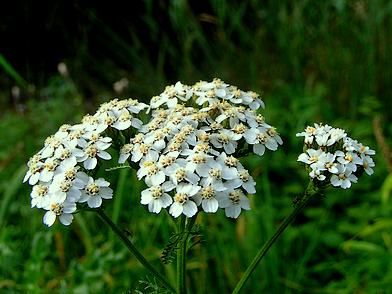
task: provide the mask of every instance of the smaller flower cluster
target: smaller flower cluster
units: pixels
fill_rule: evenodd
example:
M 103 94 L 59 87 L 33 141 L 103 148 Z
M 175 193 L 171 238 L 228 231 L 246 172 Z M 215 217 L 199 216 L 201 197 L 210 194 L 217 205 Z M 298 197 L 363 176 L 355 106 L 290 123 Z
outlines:
M 358 176 L 364 172 L 371 176 L 374 173 L 372 168 L 376 165 L 370 156 L 375 155 L 375 151 L 353 139 L 347 136 L 346 132 L 342 129 L 332 127 L 328 125 L 314 124 L 314 127 L 309 126 L 302 132 L 295 135 L 298 137 L 304 137 L 305 152 L 299 155 L 298 160 L 308 165 L 309 176 L 312 178 L 324 183 L 330 183 L 335 187 L 341 187 L 344 189 L 350 188 L 352 183 L 357 183 Z
M 23 181 L 33 186 L 31 194 L 31 206 L 47 210 L 43 220 L 46 225 L 52 226 L 58 216 L 60 222 L 64 225 L 69 225 L 73 219 L 73 214 L 77 208 L 76 203 L 86 203 L 91 208 L 101 207 L 102 199 L 112 199 L 113 191 L 109 187 L 109 182 L 102 178 L 94 179 L 87 173 L 92 173 L 100 160 L 111 160 L 111 156 L 106 150 L 112 145 L 112 138 L 104 135 L 109 126 L 112 130 L 124 130 L 131 127 L 138 129 L 143 123 L 134 116 L 148 106 L 131 99 L 120 101 L 115 99 L 107 103 L 103 104 L 95 114 L 84 116 L 81 124 L 72 126 L 67 124 L 60 127 L 54 135 L 47 138 L 43 148 L 28 161 L 28 170 Z M 82 168 L 87 172 L 81 171 Z

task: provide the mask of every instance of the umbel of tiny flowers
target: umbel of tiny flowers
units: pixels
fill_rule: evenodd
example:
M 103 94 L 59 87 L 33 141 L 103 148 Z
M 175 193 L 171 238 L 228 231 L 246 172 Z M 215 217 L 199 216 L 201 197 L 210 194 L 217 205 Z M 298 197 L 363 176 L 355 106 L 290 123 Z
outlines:
M 250 209 L 250 202 L 246 194 L 255 194 L 255 182 L 247 170 L 243 167 L 238 158 L 242 155 L 252 152 L 262 157 L 266 149 L 274 151 L 283 143 L 275 127 L 266 123 L 264 117 L 256 111 L 265 105 L 255 92 L 245 92 L 218 79 L 211 82 L 199 82 L 192 86 L 183 85 L 179 82 L 171 86 L 167 86 L 163 93 L 151 99 L 148 111 L 151 115 L 151 120 L 140 127 L 138 134 L 123 146 L 120 152 L 119 164 L 128 161 L 139 165 L 137 177 L 144 180 L 148 188 L 142 192 L 141 204 L 147 205 L 150 212 L 157 213 L 166 208 L 174 218 L 184 215 L 191 218 L 201 210 L 207 213 L 214 213 L 223 208 L 227 217 L 236 218 L 240 215 L 241 211 Z
M 118 152 L 117 164 L 127 164 L 136 169 L 138 179 L 145 181 L 147 188 L 139 195 L 141 204 L 147 205 L 150 212 L 159 213 L 165 208 L 175 219 L 181 215 L 193 217 L 201 210 L 207 213 L 214 213 L 223 208 L 227 217 L 236 218 L 240 215 L 241 211 L 250 209 L 250 202 L 247 195 L 256 193 L 255 182 L 250 174 L 239 161 L 239 157 L 252 153 L 262 156 L 266 149 L 274 151 L 283 143 L 275 127 L 266 123 L 262 114 L 258 112 L 259 108 L 264 108 L 264 103 L 256 92 L 243 91 L 216 78 L 212 82 L 201 81 L 192 86 L 184 85 L 179 82 L 166 88 L 160 95 L 152 97 L 149 105 L 130 99 L 121 100 L 115 99 L 101 105 L 94 115 L 85 115 L 80 124 L 74 125 L 65 124 L 53 135 L 47 138 L 43 148 L 28 161 L 28 169 L 24 181 L 33 186 L 31 194 L 31 206 L 48 210 L 43 222 L 51 227 L 57 216 L 62 224 L 69 225 L 73 220 L 72 214 L 84 208 L 95 209 L 101 207 L 104 199 L 112 199 L 113 193 L 109 182 L 102 177 L 95 178 L 103 160 L 107 161 L 114 160 L 108 151 L 110 147 Z M 150 120 L 144 124 L 140 118 L 143 111 L 150 115 Z
M 331 185 L 334 187 L 340 187 L 344 189 L 350 188 L 353 183 L 357 183 L 359 176 L 364 172 L 371 176 L 374 172 L 372 168 L 376 165 L 371 156 L 375 155 L 375 151 L 353 139 L 347 136 L 346 132 L 342 129 L 332 127 L 328 125 L 316 124 L 315 122 L 314 127 L 308 126 L 305 131 L 297 134 L 296 137 L 304 137 L 304 152 L 298 156 L 298 161 L 306 163 L 309 177 L 315 181 L 319 187 L 325 187 Z
M 56 133 L 45 140 L 44 147 L 28 161 L 28 170 L 23 181 L 28 181 L 33 187 L 31 194 L 31 206 L 47 210 L 43 220 L 46 225 L 52 226 L 57 218 L 64 225 L 69 225 L 73 219 L 72 214 L 84 207 L 90 209 L 102 207 L 103 199 L 112 199 L 113 191 L 109 187 L 110 183 L 102 177 L 94 179 L 101 165 L 101 160 L 111 160 L 112 156 L 106 150 L 111 147 L 119 149 L 120 139 L 129 138 L 135 134 L 142 124 L 141 120 L 137 117 L 141 110 L 145 109 L 147 105 L 132 99 L 121 100 L 115 99 L 107 103 L 102 104 L 94 115 L 87 115 L 83 117 L 81 124 L 73 125 L 63 124 Z

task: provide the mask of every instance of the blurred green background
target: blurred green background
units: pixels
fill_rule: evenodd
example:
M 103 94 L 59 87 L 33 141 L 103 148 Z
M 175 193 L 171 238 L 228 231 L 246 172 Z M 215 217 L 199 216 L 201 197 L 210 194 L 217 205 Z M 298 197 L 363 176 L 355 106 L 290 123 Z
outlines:
M 244 90 L 252 90 L 261 94 L 266 105 L 263 114 L 268 122 L 277 127 L 284 141 L 278 151 L 245 159 L 244 163 L 256 179 L 258 194 L 251 197 L 252 211 L 244 211 L 237 220 L 226 219 L 222 210 L 212 215 L 202 215 L 199 220 L 202 224 L 205 242 L 194 247 L 189 254 L 187 283 L 190 293 L 230 293 L 257 251 L 292 208 L 292 200 L 307 187 L 307 176 L 303 166 L 295 160 L 302 151 L 302 140 L 294 135 L 316 121 L 345 129 L 350 136 L 377 151 L 375 174 L 370 178 L 366 174 L 349 190 L 329 189 L 323 198 L 314 198 L 273 247 L 246 284 L 243 293 L 392 293 L 392 206 L 390 196 L 392 185 L 391 139 L 392 55 L 392 1 L 335 0 L 331 1 L 221 1 L 167 1 L 148 0 L 131 2 L 115 1 L 90 4 L 80 1 L 60 2 L 45 6 L 27 1 L 17 1 L 0 4 L 0 64 L 0 255 L 0 293 L 134 293 L 134 289 L 150 293 L 139 280 L 148 280 L 146 271 L 94 214 L 77 215 L 69 228 L 56 223 L 50 230 L 42 222 L 44 210 L 30 209 L 31 186 L 22 183 L 28 159 L 42 148 L 44 140 L 64 123 L 78 124 L 85 113 L 94 113 L 100 104 L 113 98 L 135 98 L 145 102 L 179 80 L 189 85 L 217 77 Z M 164 266 L 160 261 L 161 252 L 175 228 L 167 214 L 152 215 L 140 203 L 139 192 L 145 187 L 131 171 L 117 170 L 105 175 L 116 193 L 108 212 L 116 223 L 131 232 L 133 241 L 146 257 L 171 279 L 175 279 L 173 266 Z M 57 68 L 60 62 L 67 64 L 68 76 L 60 75 Z M 114 84 L 124 78 L 129 82 L 125 88 L 114 90 Z

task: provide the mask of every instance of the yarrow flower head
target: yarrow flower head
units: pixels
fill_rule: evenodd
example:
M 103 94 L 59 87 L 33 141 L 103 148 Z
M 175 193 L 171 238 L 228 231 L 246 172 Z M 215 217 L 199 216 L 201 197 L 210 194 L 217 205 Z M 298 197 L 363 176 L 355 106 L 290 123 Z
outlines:
M 90 208 L 99 208 L 102 204 L 102 199 L 111 199 L 113 192 L 107 181 L 102 178 L 95 180 L 89 175 L 94 174 L 104 160 L 109 160 L 113 157 L 106 151 L 112 146 L 113 138 L 118 138 L 120 131 L 127 128 L 131 130 L 130 134 L 135 133 L 142 123 L 136 115 L 148 106 L 133 99 L 128 99 L 121 101 L 115 99 L 102 105 L 94 115 L 87 115 L 83 117 L 81 124 L 72 126 L 67 124 L 61 126 L 55 134 L 46 138 L 44 147 L 28 161 L 28 170 L 22 182 L 28 181 L 33 186 L 31 194 L 31 206 L 47 210 L 43 220 L 46 225 L 52 226 L 57 218 L 64 225 L 69 225 L 73 219 L 72 214 L 76 212 L 78 207 L 84 203 Z M 124 162 L 130 155 L 133 144 L 125 144 L 119 152 L 119 159 Z
M 252 150 L 261 157 L 267 149 L 274 151 L 283 143 L 275 127 L 266 123 L 264 117 L 255 112 L 260 108 L 264 108 L 264 103 L 255 92 L 245 92 L 218 79 L 211 82 L 201 81 L 192 86 L 183 85 L 179 82 L 173 86 L 167 87 L 161 95 L 152 97 L 148 110 L 151 114 L 151 120 L 139 129 L 144 136 L 132 139 L 131 144 L 137 142 L 131 152 L 131 161 L 139 164 L 138 177 L 144 180 L 149 188 L 143 191 L 141 203 L 148 206 L 149 211 L 157 213 L 167 207 L 171 215 L 176 218 L 182 214 L 191 217 L 201 210 L 207 213 L 216 213 L 219 208 L 224 209 L 228 217 L 237 218 L 243 209 L 250 210 L 250 203 L 246 195 L 255 193 L 255 183 L 249 172 L 243 167 L 238 158 Z M 170 193 L 172 201 L 167 198 Z
M 341 129 L 332 127 L 328 125 L 314 124 L 314 127 L 308 126 L 304 132 L 295 134 L 298 137 L 304 137 L 304 152 L 298 156 L 298 161 L 305 163 L 310 177 L 318 183 L 318 186 L 326 186 L 330 184 L 335 187 L 340 187 L 344 189 L 350 188 L 353 183 L 357 183 L 359 176 L 364 172 L 371 176 L 374 172 L 372 168 L 376 165 L 370 156 L 375 155 L 375 151 L 353 139 L 347 136 L 346 132 Z
M 275 151 L 283 142 L 275 127 L 265 122 L 265 117 L 256 111 L 265 107 L 259 95 L 251 91 L 243 91 L 218 79 L 211 82 L 201 81 L 192 86 L 185 85 L 180 82 L 166 87 L 161 94 L 153 97 L 148 105 L 133 99 L 119 100 L 115 99 L 101 105 L 94 115 L 84 115 L 80 124 L 74 125 L 65 124 L 53 135 L 46 139 L 44 147 L 28 161 L 28 169 L 24 181 L 33 186 L 31 194 L 31 206 L 47 210 L 43 222 L 51 227 L 58 216 L 61 224 L 68 225 L 73 221 L 72 214 L 82 209 L 96 209 L 113 197 L 113 191 L 109 187 L 110 183 L 102 177 L 94 178 L 103 162 L 117 160 L 118 164 L 136 169 L 137 178 L 144 181 L 148 187 L 139 196 L 142 205 L 147 205 L 150 212 L 159 213 L 165 208 L 175 219 L 182 214 L 190 218 L 199 212 L 214 213 L 223 208 L 227 217 L 236 218 L 240 215 L 241 211 L 250 209 L 250 202 L 246 194 L 256 194 L 255 183 L 249 171 L 240 163 L 239 158 L 251 152 L 261 156 L 268 150 Z M 150 116 L 149 121 L 142 122 L 141 115 L 143 111 Z M 335 160 L 342 160 L 339 153 Z

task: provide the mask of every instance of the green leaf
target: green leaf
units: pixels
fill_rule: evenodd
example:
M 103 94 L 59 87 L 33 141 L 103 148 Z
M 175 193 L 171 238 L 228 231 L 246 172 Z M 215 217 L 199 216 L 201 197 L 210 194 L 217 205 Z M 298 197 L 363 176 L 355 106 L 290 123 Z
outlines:
M 392 174 L 390 173 L 386 178 L 383 183 L 381 187 L 381 200 L 383 205 L 385 206 L 389 205 L 388 204 L 392 189 Z
M 8 74 L 12 76 L 15 80 L 17 82 L 22 86 L 25 88 L 29 87 L 28 86 L 28 84 L 26 80 L 22 77 L 19 74 L 12 66 L 4 57 L 1 53 L 0 56 L 0 64 Z
M 381 246 L 374 243 L 369 242 L 365 241 L 350 240 L 344 243 L 343 244 L 343 250 L 349 253 L 353 251 L 359 251 L 377 253 L 385 253 L 385 249 Z

